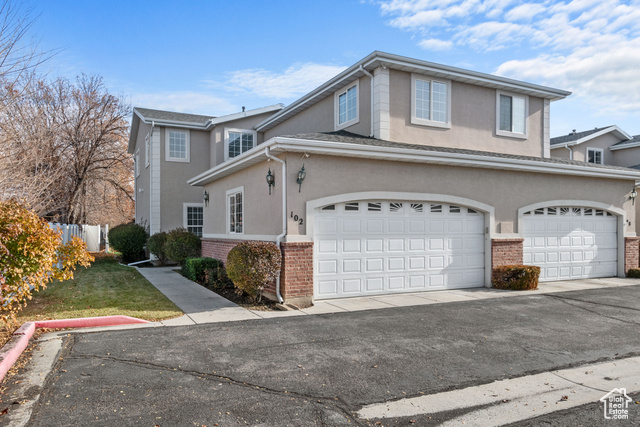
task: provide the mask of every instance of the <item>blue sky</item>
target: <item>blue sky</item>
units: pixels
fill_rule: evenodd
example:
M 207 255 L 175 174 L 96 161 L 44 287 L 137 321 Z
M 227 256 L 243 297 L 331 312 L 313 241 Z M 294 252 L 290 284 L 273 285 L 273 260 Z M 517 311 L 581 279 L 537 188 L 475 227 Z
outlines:
M 640 134 L 640 0 L 513 1 L 509 0 L 402 0 L 380 1 L 351 0 L 293 1 L 85 1 L 54 0 L 29 2 L 35 22 L 30 35 L 39 40 L 40 49 L 58 51 L 41 69 L 49 75 L 73 78 L 80 73 L 101 74 L 111 92 L 126 95 L 134 106 L 204 114 L 221 115 L 277 103 L 288 104 L 362 58 L 376 50 L 528 81 L 575 92 L 568 99 L 552 103 L 551 136 L 614 124 L 633 135 Z

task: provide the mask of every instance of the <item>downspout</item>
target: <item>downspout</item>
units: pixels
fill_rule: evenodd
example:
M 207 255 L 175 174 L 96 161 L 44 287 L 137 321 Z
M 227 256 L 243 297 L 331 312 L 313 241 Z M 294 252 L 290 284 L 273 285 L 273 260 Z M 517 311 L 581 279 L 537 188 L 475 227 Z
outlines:
M 571 148 L 567 145 L 565 145 L 564 148 L 567 148 L 565 149 L 569 150 L 570 154 L 570 158 L 568 159 L 573 160 L 573 152 Z
M 370 120 L 371 124 L 370 135 L 372 137 L 374 137 L 374 78 L 372 74 L 370 73 L 365 69 L 364 69 L 363 65 L 360 65 L 360 71 L 361 71 L 370 78 L 370 93 L 371 91 L 370 97 L 371 111 Z
M 282 163 L 282 229 L 282 233 L 276 237 L 276 244 L 279 248 L 282 240 L 287 234 L 287 216 L 286 195 L 287 197 L 286 188 L 286 162 L 270 154 L 270 148 L 266 146 L 265 151 L 266 158 Z M 279 303 L 283 303 L 284 301 L 280 291 L 280 275 L 278 275 L 276 279 L 276 296 Z

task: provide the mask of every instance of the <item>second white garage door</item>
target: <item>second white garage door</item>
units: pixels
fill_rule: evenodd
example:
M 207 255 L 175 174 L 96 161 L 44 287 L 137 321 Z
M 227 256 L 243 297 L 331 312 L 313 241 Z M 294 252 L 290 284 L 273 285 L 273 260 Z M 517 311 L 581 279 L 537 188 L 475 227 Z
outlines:
M 541 266 L 540 281 L 553 281 L 617 276 L 617 217 L 603 210 L 580 207 L 549 207 L 538 209 L 525 213 L 523 219 L 524 251 L 524 264 Z
M 470 208 L 442 203 L 406 201 L 361 201 L 328 205 L 316 210 L 314 217 L 314 254 L 315 298 L 320 299 L 445 289 L 479 287 L 484 285 L 484 231 L 485 225 L 484 214 Z

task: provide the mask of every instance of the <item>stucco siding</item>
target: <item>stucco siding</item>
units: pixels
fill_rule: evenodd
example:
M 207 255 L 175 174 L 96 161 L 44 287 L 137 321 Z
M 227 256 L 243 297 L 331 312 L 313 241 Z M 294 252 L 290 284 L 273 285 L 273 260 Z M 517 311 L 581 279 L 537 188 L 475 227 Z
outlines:
M 542 157 L 544 153 L 543 132 L 544 103 L 542 98 L 529 97 L 528 135 L 527 139 L 505 137 L 496 135 L 496 90 L 458 82 L 451 82 L 451 129 L 411 124 L 411 98 L 412 82 L 410 73 L 391 69 L 390 75 L 390 137 L 392 141 L 478 150 L 511 154 Z
M 209 169 L 210 153 L 210 143 L 209 132 L 190 130 L 190 162 L 180 162 L 166 161 L 166 128 L 160 128 L 161 148 L 161 197 L 160 201 L 161 211 L 161 231 L 167 231 L 184 226 L 183 215 L 183 203 L 203 203 L 203 191 L 201 187 L 193 187 L 187 184 L 187 180 L 200 173 Z
M 210 142 L 211 152 L 210 167 L 213 167 L 224 162 L 225 160 L 225 129 L 233 128 L 234 129 L 253 130 L 256 125 L 275 113 L 271 112 L 267 113 L 239 119 L 223 123 L 216 125 L 210 133 Z M 262 133 L 258 133 L 256 144 L 260 144 L 264 141 Z
M 294 116 L 265 132 L 264 137 L 264 141 L 276 136 L 321 132 L 331 132 L 335 130 L 335 94 L 332 94 L 314 105 L 302 111 Z M 367 76 L 359 79 L 358 101 L 359 115 L 359 122 L 351 126 L 344 128 L 344 130 L 365 136 L 370 136 L 371 132 L 371 93 L 370 80 Z
M 640 147 L 634 147 L 621 150 L 610 151 L 612 160 L 612 164 L 625 167 L 635 166 L 640 164 Z

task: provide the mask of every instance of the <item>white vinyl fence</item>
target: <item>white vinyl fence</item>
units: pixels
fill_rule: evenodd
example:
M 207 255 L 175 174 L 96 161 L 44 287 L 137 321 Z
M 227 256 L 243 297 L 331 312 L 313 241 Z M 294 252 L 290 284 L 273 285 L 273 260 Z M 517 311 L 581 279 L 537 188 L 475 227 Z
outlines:
M 67 224 L 49 223 L 49 227 L 55 230 L 62 231 L 62 239 L 65 244 L 74 236 L 76 236 L 83 240 L 87 246 L 87 250 L 90 252 L 98 252 L 103 249 L 107 251 L 109 250 L 108 235 L 108 225 L 83 225 Z

